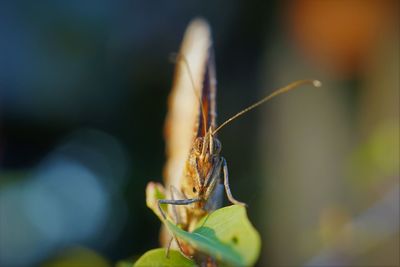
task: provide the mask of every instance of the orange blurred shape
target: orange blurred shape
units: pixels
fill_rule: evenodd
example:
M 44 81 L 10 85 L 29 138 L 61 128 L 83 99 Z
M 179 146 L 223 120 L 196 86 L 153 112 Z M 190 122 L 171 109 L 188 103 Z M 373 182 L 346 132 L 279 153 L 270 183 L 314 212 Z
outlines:
M 289 27 L 289 33 L 304 54 L 325 68 L 338 74 L 353 74 L 365 61 L 368 56 L 376 47 L 377 43 L 388 31 L 392 26 L 395 27 L 398 8 L 398 1 L 392 0 L 296 0 L 288 1 L 284 16 Z

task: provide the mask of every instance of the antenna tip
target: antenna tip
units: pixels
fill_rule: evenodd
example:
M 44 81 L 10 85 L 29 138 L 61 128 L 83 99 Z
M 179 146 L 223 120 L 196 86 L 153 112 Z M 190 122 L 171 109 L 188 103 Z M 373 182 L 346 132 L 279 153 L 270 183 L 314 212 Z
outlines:
M 322 87 L 322 83 L 318 80 L 313 80 L 312 82 L 314 87 L 318 88 Z

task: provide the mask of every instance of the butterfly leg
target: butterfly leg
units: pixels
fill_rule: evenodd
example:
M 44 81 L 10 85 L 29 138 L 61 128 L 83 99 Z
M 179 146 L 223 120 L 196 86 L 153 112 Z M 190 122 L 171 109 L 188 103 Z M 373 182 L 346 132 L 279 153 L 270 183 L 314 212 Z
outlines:
M 172 200 L 175 200 L 176 196 L 179 198 L 184 198 L 184 197 L 181 193 L 175 186 L 171 185 L 170 188 L 170 192 Z M 179 224 L 181 223 L 181 219 L 179 214 L 175 205 L 172 206 L 174 217 L 175 215 L 175 224 Z
M 247 206 L 246 204 L 235 199 L 232 194 L 229 185 L 229 178 L 227 165 L 226 160 L 222 157 L 221 159 L 223 168 L 224 180 L 225 192 L 226 190 L 227 196 L 228 198 L 231 203 L 236 204 L 243 206 Z
M 159 199 L 158 202 L 158 208 L 164 219 L 166 219 L 166 216 L 164 212 L 161 207 L 162 204 L 179 205 L 187 205 L 200 201 L 200 199 L 199 198 L 196 198 L 192 199 L 182 199 L 178 200 L 170 199 L 172 200 L 163 199 Z M 174 234 L 172 234 L 171 240 L 168 245 L 166 251 L 166 255 L 168 258 L 169 250 L 171 245 L 172 239 L 175 239 L 179 248 L 183 255 L 185 255 L 185 254 L 178 240 Z
M 172 235 L 170 239 L 166 248 L 166 257 L 169 258 L 169 254 L 170 248 L 172 244 L 172 242 L 175 238 L 175 241 L 178 247 L 183 254 L 182 248 L 178 240 L 175 235 Z M 170 192 L 172 200 L 175 200 L 175 195 L 180 195 L 177 197 L 182 197 L 182 195 L 179 191 L 175 186 L 171 185 L 170 188 Z M 181 219 L 179 214 L 178 213 L 175 204 L 173 207 L 172 205 L 174 215 L 175 217 L 175 224 L 179 224 L 181 223 Z
M 173 242 L 174 238 L 179 249 L 183 255 L 186 255 L 183 250 L 180 244 L 180 243 L 177 238 L 173 233 L 170 239 L 166 248 L 165 254 L 166 258 L 169 258 L 169 254 L 170 248 L 172 244 L 172 240 Z
M 195 198 L 191 199 L 182 199 L 176 200 L 170 199 L 172 200 L 164 199 L 159 199 L 158 202 L 158 208 L 163 218 L 166 219 L 166 217 L 165 213 L 161 207 L 162 204 L 177 205 L 188 205 L 197 202 L 201 200 L 200 198 Z

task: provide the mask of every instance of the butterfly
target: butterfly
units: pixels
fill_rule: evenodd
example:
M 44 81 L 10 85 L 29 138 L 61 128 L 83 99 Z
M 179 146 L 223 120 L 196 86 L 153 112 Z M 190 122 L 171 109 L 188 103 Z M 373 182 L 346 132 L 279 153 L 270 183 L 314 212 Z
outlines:
M 233 197 L 230 190 L 228 172 L 226 160 L 220 156 L 221 144 L 213 130 L 217 129 L 216 96 L 216 80 L 214 56 L 212 48 L 210 27 L 204 20 L 196 19 L 189 25 L 184 36 L 180 51 L 176 58 L 177 62 L 173 87 L 168 102 L 168 113 L 166 118 L 165 131 L 167 161 L 164 170 L 164 182 L 167 193 L 168 199 L 160 200 L 158 204 L 170 204 L 169 213 L 174 220 L 178 224 L 185 230 L 190 231 L 203 216 L 222 206 L 224 189 L 228 194 L 228 198 L 232 203 L 245 205 Z
M 165 218 L 169 217 L 184 230 L 191 231 L 201 218 L 222 206 L 224 192 L 231 203 L 239 205 L 246 205 L 233 197 L 229 184 L 229 178 L 227 162 L 221 154 L 222 145 L 217 136 L 217 132 L 232 121 L 252 109 L 264 103 L 275 96 L 284 93 L 304 84 L 312 84 L 316 87 L 320 87 L 320 82 L 315 80 L 302 80 L 294 82 L 276 91 L 233 116 L 217 127 L 216 96 L 216 75 L 210 27 L 206 21 L 201 19 L 195 19 L 189 25 L 185 33 L 177 60 L 174 81 L 168 102 L 168 111 L 165 126 L 165 132 L 167 161 L 164 170 L 164 191 L 167 198 L 158 200 L 159 213 Z M 192 248 L 183 246 L 176 240 L 179 247 L 184 254 L 191 256 L 195 252 Z M 172 239 L 162 238 L 164 245 L 169 246 Z M 166 213 L 161 207 L 166 204 L 169 206 Z

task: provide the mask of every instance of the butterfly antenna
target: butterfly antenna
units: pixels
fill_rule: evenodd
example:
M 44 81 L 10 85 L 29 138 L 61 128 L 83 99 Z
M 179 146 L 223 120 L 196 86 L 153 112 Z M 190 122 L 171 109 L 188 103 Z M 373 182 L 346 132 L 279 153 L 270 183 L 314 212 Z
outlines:
M 203 121 L 203 127 L 204 135 L 206 135 L 206 120 L 204 107 L 201 100 L 200 96 L 198 94 L 198 90 L 196 90 L 196 88 L 191 70 L 187 59 L 185 55 L 181 54 L 175 54 L 175 58 L 178 60 L 182 60 L 188 73 L 190 81 L 192 85 L 192 88 L 195 94 L 195 95 L 199 102 L 201 109 L 201 113 Z
M 221 129 L 228 124 L 242 115 L 255 108 L 263 104 L 273 98 L 277 96 L 288 92 L 297 88 L 302 85 L 309 84 L 313 85 L 314 87 L 318 88 L 322 86 L 322 83 L 318 80 L 299 80 L 294 82 L 293 82 L 286 86 L 279 89 L 278 89 L 269 95 L 265 97 L 259 101 L 248 107 L 244 109 L 228 119 L 212 132 L 212 135 L 214 135 Z

